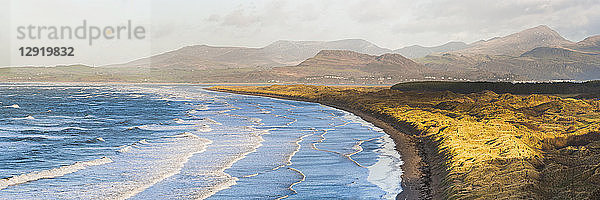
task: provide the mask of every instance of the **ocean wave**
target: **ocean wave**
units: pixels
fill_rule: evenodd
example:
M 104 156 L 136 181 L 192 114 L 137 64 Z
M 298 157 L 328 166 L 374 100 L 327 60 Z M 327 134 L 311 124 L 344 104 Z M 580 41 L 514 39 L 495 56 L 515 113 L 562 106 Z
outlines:
M 132 98 L 139 98 L 144 97 L 147 95 L 134 94 L 132 94 L 127 97 Z
M 373 165 L 368 167 L 369 173 L 367 180 L 372 183 L 376 185 L 384 191 L 386 192 L 385 199 L 395 199 L 396 195 L 402 192 L 401 183 L 401 176 L 403 172 L 402 168 L 403 162 L 399 153 L 395 148 L 395 143 L 387 134 L 381 138 L 382 143 L 382 147 L 374 151 L 379 154 L 378 161 Z
M 194 108 L 197 110 L 203 110 L 201 111 L 209 110 L 209 107 L 206 105 L 198 105 Z
M 18 134 L 10 133 L 11 132 L 4 134 L 0 135 L 0 138 L 6 138 L 7 140 L 16 141 L 31 140 L 35 141 L 50 140 L 59 140 L 67 138 L 63 136 L 56 136 L 37 134 Z
M 194 129 L 195 127 L 196 126 L 186 125 L 166 125 L 154 124 L 150 124 L 148 125 L 143 125 L 129 128 L 129 129 L 136 128 L 152 131 L 160 131 L 179 130 L 185 130 Z
M 179 124 L 217 124 L 221 125 L 222 124 L 212 119 L 204 117 L 205 118 L 195 118 L 184 120 L 185 119 L 180 119 L 178 118 L 174 119 L 175 122 Z
M 356 123 L 360 124 L 365 127 L 367 127 L 374 131 L 383 133 L 384 132 L 382 128 L 377 127 L 374 125 L 351 113 L 345 111 L 341 111 L 345 114 L 342 117 L 347 120 L 349 120 L 346 122 L 352 123 Z
M 367 167 L 369 174 L 366 180 L 377 186 L 387 193 L 382 197 L 385 199 L 393 199 L 402 191 L 401 184 L 401 176 L 403 172 L 402 168 L 403 162 L 400 155 L 395 147 L 395 143 L 389 135 L 385 134 L 381 137 L 377 138 L 381 143 L 381 147 L 373 151 L 378 154 L 377 163 Z M 341 111 L 345 114 L 341 117 L 348 123 L 357 123 L 374 131 L 384 133 L 383 129 L 379 128 L 374 125 L 351 113 L 345 111 Z M 349 155 L 351 156 L 363 150 L 362 146 L 362 142 L 368 141 L 370 140 L 365 140 L 356 144 L 353 148 L 357 151 Z
M 178 119 L 174 119 L 174 122 L 178 124 L 196 125 L 207 124 L 218 124 L 218 122 L 211 120 L 207 118 L 197 119 L 191 119 L 187 120 L 176 118 Z
M 200 126 L 197 130 L 197 131 L 202 132 L 209 132 L 213 130 L 209 125 L 203 124 L 205 125 Z
M 12 104 L 14 105 L 6 106 L 4 107 L 6 108 L 13 108 L 17 109 L 22 108 L 17 104 Z
M 116 151 L 120 153 L 125 153 L 130 151 L 133 147 L 131 146 L 125 146 L 121 148 Z
M 7 126 L 0 126 L 0 130 L 11 131 L 33 131 L 50 132 L 54 132 L 72 130 L 80 130 L 84 131 L 90 129 L 79 127 L 60 127 L 40 126 L 28 126 L 14 125 L 11 125 Z
M 79 99 L 91 98 L 94 96 L 90 94 L 81 94 L 79 95 L 73 95 L 68 98 L 72 98 Z
M 153 131 L 190 131 L 209 132 L 213 130 L 207 123 L 214 124 L 220 124 L 212 119 L 204 118 L 199 120 L 190 120 L 174 119 L 175 125 L 169 125 L 153 124 L 137 126 L 132 127 L 128 127 L 127 130 L 139 129 Z
M 104 188 L 107 192 L 92 194 L 102 198 L 111 199 L 128 199 L 166 179 L 180 173 L 186 164 L 193 155 L 203 152 L 212 141 L 197 136 L 190 133 L 183 133 L 169 137 L 164 137 L 157 142 L 150 143 L 145 140 L 141 140 L 130 146 L 127 146 L 127 154 L 123 154 L 119 158 L 115 160 L 114 166 L 105 166 L 108 168 L 115 168 L 123 170 L 121 173 L 129 174 L 128 179 L 115 182 L 103 182 L 90 187 L 95 188 Z M 143 143 L 143 148 L 140 147 Z
M 71 165 L 60 167 L 42 171 L 29 173 L 11 177 L 10 178 L 0 179 L 0 190 L 7 188 L 7 187 L 25 183 L 34 181 L 42 179 L 49 179 L 63 176 L 67 174 L 73 173 L 91 166 L 101 165 L 113 162 L 110 158 L 104 156 L 103 158 L 90 161 L 77 162 Z
M 173 120 L 175 121 L 175 123 L 181 124 L 190 123 L 188 121 L 177 118 Z
M 206 121 L 212 124 L 221 125 L 223 125 L 221 123 L 209 118 L 202 118 L 202 120 Z
M 145 139 L 143 139 L 137 142 L 137 143 L 146 145 L 149 144 L 151 144 Z
M 122 153 L 126 153 L 133 149 L 133 148 L 140 147 L 142 145 L 147 145 L 151 144 L 145 139 L 143 139 L 141 140 L 136 142 L 130 145 L 121 146 L 117 151 L 117 152 Z
M 166 138 L 187 138 L 200 139 L 200 137 L 192 133 L 189 132 L 185 132 L 180 134 L 169 136 L 163 136 Z
M 34 120 L 35 118 L 33 116 L 29 115 L 30 116 L 19 118 L 12 118 L 12 120 Z

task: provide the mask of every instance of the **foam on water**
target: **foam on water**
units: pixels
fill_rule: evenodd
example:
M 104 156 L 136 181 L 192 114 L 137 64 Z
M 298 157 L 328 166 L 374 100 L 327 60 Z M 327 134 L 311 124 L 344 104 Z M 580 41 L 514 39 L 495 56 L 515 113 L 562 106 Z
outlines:
M 344 113 L 343 118 L 347 120 L 351 123 L 357 123 L 369 128 L 374 131 L 382 133 L 384 133 L 383 129 L 380 128 L 370 123 L 365 121 L 361 118 L 358 116 L 353 114 L 346 111 L 341 111 Z
M 378 139 L 382 142 L 381 148 L 375 150 L 378 155 L 377 161 L 374 165 L 367 167 L 369 171 L 368 181 L 376 185 L 386 192 L 385 199 L 395 199 L 397 194 L 402 193 L 401 182 L 401 176 L 403 172 L 401 168 L 403 162 L 400 155 L 395 147 L 395 143 L 389 135 L 385 134 Z M 384 132 L 381 128 L 374 126 L 374 125 L 363 120 L 359 117 L 351 113 L 344 111 L 343 119 L 349 120 L 350 123 L 358 123 L 375 131 L 380 132 Z M 356 148 L 362 150 L 359 144 Z
M 73 173 L 91 166 L 103 165 L 104 164 L 111 163 L 112 161 L 109 157 L 104 157 L 96 160 L 81 162 L 77 162 L 71 165 L 61 167 L 42 171 L 25 174 L 4 179 L 0 179 L 0 190 L 7 188 L 7 187 L 25 183 L 42 179 L 47 179 L 59 177 L 63 176 L 67 174 Z
M 121 146 L 117 151 L 117 152 L 122 153 L 126 153 L 133 149 L 134 148 L 138 148 L 142 145 L 146 145 L 150 144 L 146 139 L 142 139 L 142 140 L 136 142 L 130 145 Z M 174 135 L 173 137 L 175 137 Z
M 141 140 L 125 147 L 119 151 L 123 152 L 112 157 L 113 162 L 108 164 L 96 167 L 93 172 L 88 172 L 76 175 L 79 176 L 85 176 L 89 173 L 102 177 L 102 180 L 89 180 L 82 189 L 80 185 L 63 186 L 62 193 L 55 195 L 48 198 L 63 198 L 65 197 L 79 199 L 128 199 L 166 179 L 180 173 L 190 158 L 194 155 L 203 152 L 212 141 L 197 136 L 191 133 L 184 133 L 171 136 L 166 136 L 154 141 Z M 84 194 L 80 191 L 86 191 Z
M 12 125 L 3 125 L 5 126 L 0 126 L 0 130 L 17 132 L 15 131 L 43 131 L 41 132 L 47 131 L 51 131 L 56 132 L 70 130 L 88 130 L 90 129 L 80 127 L 76 127 L 72 126 L 63 127 L 57 126 L 59 127 L 51 126 L 32 126 Z
M 12 118 L 12 120 L 32 120 L 36 119 L 32 116 L 30 115 L 26 117 L 16 118 Z
M 380 155 L 376 163 L 368 168 L 369 170 L 369 175 L 367 180 L 373 183 L 379 187 L 386 192 L 385 199 L 395 199 L 397 194 L 401 193 L 403 190 L 401 187 L 401 176 L 404 171 L 400 168 L 403 164 L 401 157 L 398 152 L 395 148 L 395 142 L 387 135 L 382 137 L 383 143 L 383 148 L 375 150 Z
M 257 151 L 257 149 L 261 147 L 263 142 L 265 141 L 262 135 L 269 134 L 269 130 L 260 130 L 250 127 L 245 127 L 245 130 L 249 131 L 248 138 L 246 142 L 240 141 L 238 142 L 245 142 L 246 150 L 238 153 L 238 154 L 231 157 L 220 166 L 217 170 L 209 172 L 213 176 L 220 177 L 220 179 L 225 180 L 218 184 L 213 185 L 202 191 L 197 194 L 196 198 L 200 199 L 204 199 L 209 197 L 215 194 L 220 191 L 228 189 L 237 184 L 238 177 L 234 177 L 224 171 L 231 169 L 234 164 L 243 159 L 247 157 L 248 155 Z
M 169 156 L 163 155 L 163 160 L 153 163 L 155 169 L 150 169 L 146 166 L 140 165 L 136 165 L 134 169 L 137 169 L 129 172 L 137 174 L 136 184 L 132 185 L 127 181 L 119 183 L 110 183 L 113 185 L 121 186 L 121 188 L 107 196 L 116 197 L 115 199 L 127 199 L 134 196 L 139 193 L 161 181 L 180 172 L 191 156 L 198 153 L 201 153 L 212 141 L 198 137 L 192 137 L 188 134 L 174 137 L 172 141 L 178 144 L 164 145 L 165 144 L 150 147 L 137 149 L 132 153 L 146 153 L 143 151 L 156 151 L 156 148 L 174 148 L 178 151 L 171 152 L 174 154 Z M 150 143 L 140 141 L 140 144 L 144 144 L 149 145 Z
M 25 111 L 22 117 L 35 112 L 35 118 L 9 122 L 0 126 L 0 143 L 19 147 L 22 143 L 36 145 L 43 149 L 45 144 L 62 145 L 54 140 L 23 140 L 18 137 L 62 137 L 65 146 L 57 149 L 66 152 L 68 156 L 95 155 L 89 158 L 106 157 L 101 165 L 73 163 L 76 170 L 62 170 L 69 173 L 59 173 L 39 179 L 14 178 L 1 180 L 8 186 L 0 190 L 0 198 L 71 199 L 219 199 L 236 198 L 257 199 L 284 197 L 300 199 L 326 197 L 390 198 L 401 191 L 400 184 L 399 156 L 394 149 L 394 142 L 379 129 L 353 115 L 341 112 L 318 104 L 200 91 L 199 87 L 189 86 L 119 86 L 121 87 L 49 89 L 48 107 L 27 106 L 15 112 Z M 54 116 L 38 112 L 51 109 Z M 53 100 L 51 96 L 73 97 Z M 18 180 L 28 180 L 22 183 L 14 184 Z M 25 132 L 30 130 L 41 131 L 29 133 Z
M 125 153 L 130 151 L 133 147 L 131 146 L 125 146 L 123 147 L 118 149 L 117 152 L 121 153 Z
M 17 104 L 14 104 L 9 106 L 4 106 L 7 108 L 13 108 L 18 109 L 21 107 Z

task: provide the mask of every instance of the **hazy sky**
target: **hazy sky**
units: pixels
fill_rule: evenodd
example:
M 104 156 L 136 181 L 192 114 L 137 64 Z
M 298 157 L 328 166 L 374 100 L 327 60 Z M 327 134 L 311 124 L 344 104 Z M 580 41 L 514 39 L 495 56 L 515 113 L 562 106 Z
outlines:
M 190 45 L 199 44 L 230 46 L 262 47 L 277 40 L 333 40 L 353 38 L 365 39 L 385 48 L 395 49 L 414 44 L 429 46 L 439 45 L 451 41 L 471 42 L 505 35 L 542 24 L 548 25 L 570 40 L 578 41 L 588 36 L 600 34 L 600 0 L 418 0 L 254 0 L 156 0 L 152 1 L 134 0 L 1 0 L 10 3 L 8 16 L 11 53 L 10 57 L 12 65 L 82 63 L 92 65 L 122 62 Z M 124 25 L 129 20 L 148 29 L 148 38 L 142 41 L 100 41 L 90 47 L 85 41 L 16 41 L 16 27 L 30 24 L 41 25 L 80 25 L 83 20 L 98 26 Z M 17 48 L 24 45 L 76 45 L 79 53 L 75 58 L 40 59 L 24 58 L 15 55 Z

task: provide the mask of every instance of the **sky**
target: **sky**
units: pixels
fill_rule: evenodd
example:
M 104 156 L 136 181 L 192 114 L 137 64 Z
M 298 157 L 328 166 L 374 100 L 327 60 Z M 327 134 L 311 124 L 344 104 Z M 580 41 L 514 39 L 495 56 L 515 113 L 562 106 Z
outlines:
M 592 35 L 600 35 L 600 0 L 418 0 L 228 0 L 11 0 L 0 0 L 2 5 L 0 12 L 1 25 L 7 27 L 0 36 L 3 43 L 9 43 L 9 49 L 0 49 L 0 53 L 10 52 L 1 59 L 15 66 L 32 65 L 49 65 L 81 63 L 94 66 L 124 62 L 176 49 L 185 46 L 201 44 L 220 46 L 262 47 L 278 40 L 316 40 L 365 39 L 379 46 L 392 49 L 413 45 L 434 46 L 453 41 L 471 42 L 506 35 L 543 24 L 555 30 L 569 40 L 578 41 Z M 65 25 L 76 27 L 84 20 L 90 25 L 102 27 L 126 25 L 129 20 L 136 26 L 145 27 L 147 35 L 143 40 L 97 40 L 91 46 L 87 40 L 48 40 L 16 39 L 18 26 L 34 25 L 38 26 Z M 17 49 L 25 46 L 75 46 L 75 57 L 22 57 Z

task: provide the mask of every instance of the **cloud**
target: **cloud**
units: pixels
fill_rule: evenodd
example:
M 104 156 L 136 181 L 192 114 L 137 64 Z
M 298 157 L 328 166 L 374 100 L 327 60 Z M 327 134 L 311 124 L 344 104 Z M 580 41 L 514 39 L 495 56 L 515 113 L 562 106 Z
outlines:
M 472 42 L 493 37 L 505 35 L 542 24 L 550 26 L 569 39 L 579 40 L 590 34 L 600 34 L 597 24 L 599 20 L 600 0 L 507 0 L 503 1 L 481 0 L 424 0 L 420 1 L 404 0 L 275 0 L 235 1 L 231 3 L 221 2 L 222 9 L 208 14 L 201 26 L 215 33 L 215 36 L 205 36 L 205 42 L 214 37 L 223 42 L 230 37 L 226 44 L 236 44 L 251 46 L 261 46 L 280 39 L 307 40 L 330 40 L 350 38 L 362 38 L 389 48 L 398 48 L 412 44 L 437 45 L 452 41 Z M 248 35 L 244 33 L 251 33 L 255 35 Z
M 238 9 L 224 16 L 222 20 L 222 24 L 228 26 L 243 27 L 247 27 L 256 24 L 260 22 L 260 17 L 253 13 L 249 13 L 247 12 L 243 9 Z
M 572 1 L 551 1 L 545 0 L 507 1 L 473 0 L 460 1 L 443 0 L 439 1 L 433 1 L 417 6 L 411 13 L 414 19 L 396 23 L 394 30 L 399 33 L 410 34 L 420 34 L 429 32 L 438 33 L 442 35 L 462 35 L 462 40 L 473 41 L 487 37 L 500 36 L 542 24 L 548 25 L 568 37 L 575 39 L 581 38 L 575 34 L 577 30 L 586 29 L 595 19 L 597 22 L 600 1 L 596 0 Z M 471 34 L 464 34 L 466 32 Z
M 383 47 L 394 49 L 415 44 L 430 46 L 438 45 L 451 41 L 471 42 L 509 34 L 528 28 L 544 24 L 556 30 L 568 39 L 577 41 L 589 36 L 600 34 L 600 0 L 459 0 L 290 0 L 205 0 L 201 1 L 173 0 L 138 0 L 125 1 L 119 0 L 98 0 L 90 1 L 68 0 L 49 1 L 43 0 L 13 0 L 5 2 L 18 2 L 19 6 L 8 12 L 12 15 L 23 13 L 25 17 L 13 17 L 12 21 L 19 19 L 21 24 L 48 24 L 75 23 L 80 22 L 83 18 L 100 23 L 104 22 L 111 23 L 129 18 L 144 21 L 151 21 L 152 48 L 153 54 L 159 53 L 194 44 L 205 44 L 217 46 L 236 46 L 261 47 L 278 40 L 334 40 L 354 38 L 364 39 Z M 113 50 L 105 55 L 125 55 L 131 52 L 122 47 L 123 53 Z M 115 15 L 106 15 L 91 14 L 103 10 Z M 104 58 L 97 56 L 96 63 L 104 62 Z M 76 13 L 64 14 L 61 10 L 69 10 Z

